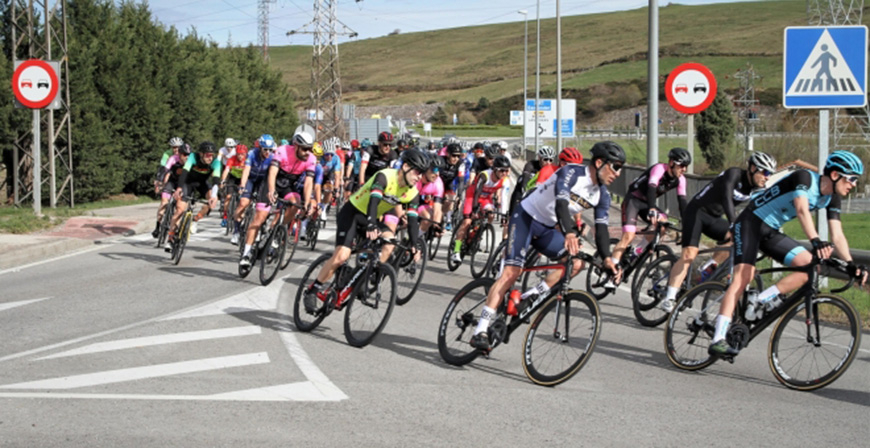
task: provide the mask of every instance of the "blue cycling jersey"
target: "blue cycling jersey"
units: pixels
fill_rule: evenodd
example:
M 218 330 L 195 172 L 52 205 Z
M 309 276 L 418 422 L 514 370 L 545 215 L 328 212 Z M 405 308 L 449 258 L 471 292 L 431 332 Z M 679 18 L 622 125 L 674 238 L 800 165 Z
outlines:
M 269 157 L 263 159 L 259 148 L 255 148 L 249 151 L 245 164 L 246 166 L 250 167 L 249 176 L 249 180 L 256 182 L 258 182 L 265 178 L 272 160 L 272 154 L 270 153 Z
M 361 167 L 362 159 L 362 155 L 360 150 L 354 150 L 351 156 L 349 161 L 353 164 L 352 172 L 354 176 L 358 176 Z
M 806 197 L 809 202 L 810 212 L 827 207 L 828 219 L 839 220 L 841 199 L 838 195 L 822 195 L 820 191 L 820 180 L 821 176 L 817 173 L 806 170 L 797 170 L 751 199 L 746 211 L 752 213 L 773 229 L 780 229 L 784 224 L 797 216 L 794 204 L 795 197 Z
M 326 157 L 321 158 L 320 162 L 318 165 L 322 167 L 323 171 L 323 176 L 328 179 L 333 178 L 335 172 L 341 173 L 342 169 L 341 168 L 340 158 L 336 155 L 333 155 L 330 161 L 326 161 Z

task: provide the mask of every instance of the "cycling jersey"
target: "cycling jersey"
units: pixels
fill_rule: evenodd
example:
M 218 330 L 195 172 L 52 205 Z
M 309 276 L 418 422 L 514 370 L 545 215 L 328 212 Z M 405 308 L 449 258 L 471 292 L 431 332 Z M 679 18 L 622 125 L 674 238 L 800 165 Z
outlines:
M 761 194 L 753 198 L 745 210 L 752 213 L 773 229 L 780 229 L 784 223 L 794 219 L 797 215 L 794 205 L 794 197 L 807 197 L 811 212 L 826 207 L 828 220 L 840 220 L 841 206 L 841 199 L 839 195 L 822 195 L 820 191 L 820 174 L 802 169 L 794 172 L 768 188 Z
M 271 166 L 272 159 L 274 154 L 270 153 L 269 157 L 262 159 L 262 154 L 260 148 L 256 148 L 249 151 L 248 156 L 245 162 L 245 166 L 250 167 L 249 176 L 249 180 L 257 182 L 265 178 L 267 174 L 269 166 Z
M 271 166 L 275 166 L 279 168 L 279 177 L 289 177 L 293 179 L 297 178 L 304 173 L 310 176 L 314 176 L 314 169 L 316 162 L 316 158 L 313 154 L 309 153 L 306 160 L 301 160 L 297 158 L 297 151 L 294 145 L 282 145 L 277 148 L 272 158 Z
M 443 183 L 446 190 L 452 192 L 456 190 L 460 179 L 464 178 L 465 172 L 465 166 L 461 159 L 455 165 L 449 165 L 445 156 L 444 161 L 444 168 L 439 170 L 439 176 Z
M 352 163 L 352 174 L 358 177 L 361 166 L 362 159 L 362 155 L 360 150 L 354 150 L 347 163 Z
M 445 190 L 442 179 L 439 176 L 435 181 L 424 184 L 422 180 L 417 183 L 415 187 L 418 191 L 420 195 L 421 202 L 426 202 L 430 204 L 434 202 L 442 202 Z
M 375 218 L 380 218 L 388 211 L 393 209 L 395 205 L 402 204 L 407 206 L 411 209 L 416 211 L 419 200 L 418 190 L 414 186 L 399 188 L 398 170 L 388 168 L 380 171 L 366 182 L 358 191 L 351 195 L 350 201 L 361 213 L 368 213 L 369 203 L 372 197 L 378 200 Z
M 247 163 L 247 157 L 241 161 L 238 160 L 238 157 L 234 156 L 228 160 L 226 166 L 230 169 L 229 176 L 237 179 L 241 178 L 243 170 Z
M 188 156 L 187 161 L 184 166 L 184 171 L 181 175 L 181 179 L 180 180 L 182 184 L 187 182 L 189 177 L 195 178 L 198 181 L 202 181 L 209 177 L 215 179 L 215 183 L 220 179 L 221 173 L 221 162 L 216 156 L 210 164 L 200 163 L 197 158 L 197 154 L 193 153 Z
M 481 157 L 475 159 L 471 167 L 472 172 L 476 175 L 484 171 L 489 170 L 490 166 L 487 162 L 485 157 Z
M 218 150 L 219 158 L 220 162 L 225 166 L 229 160 L 236 155 L 235 148 L 222 147 Z
M 166 166 L 167 163 L 169 159 L 170 158 L 174 155 L 174 151 L 170 149 L 170 150 L 165 151 L 162 156 L 160 164 L 162 166 Z
M 481 172 L 474 184 L 467 189 L 466 194 L 466 199 L 463 212 L 466 215 L 470 215 L 476 205 L 485 210 L 490 210 L 493 206 L 493 202 L 494 194 L 504 186 L 506 175 L 495 182 L 492 169 Z
M 667 171 L 668 163 L 660 163 L 650 167 L 630 184 L 627 195 L 632 195 L 647 202 L 650 208 L 655 207 L 655 200 L 672 189 L 677 188 L 677 192 L 678 196 L 685 197 L 686 193 L 686 184 L 685 177 L 681 176 L 677 178 L 671 176 Z
M 693 197 L 689 204 L 688 209 L 700 209 L 712 216 L 718 217 L 724 214 L 729 222 L 733 222 L 736 216 L 735 205 L 749 200 L 753 187 L 748 171 L 734 166 L 722 172 Z
M 390 150 L 387 154 L 382 154 L 379 147 L 373 146 L 369 150 L 362 153 L 362 157 L 361 164 L 366 164 L 365 173 L 365 179 L 368 180 L 379 171 L 389 167 L 392 161 L 396 160 L 398 157 L 395 151 Z
M 334 173 L 338 173 L 341 174 L 341 169 L 342 165 L 339 157 L 334 154 L 328 162 L 325 156 L 321 159 L 319 164 L 323 169 L 323 177 L 328 181 L 334 180 Z

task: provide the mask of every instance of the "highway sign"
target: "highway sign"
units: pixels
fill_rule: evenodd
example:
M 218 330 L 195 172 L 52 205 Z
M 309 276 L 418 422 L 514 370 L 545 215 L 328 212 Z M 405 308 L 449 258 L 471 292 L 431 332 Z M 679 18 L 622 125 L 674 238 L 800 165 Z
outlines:
M 678 66 L 668 76 L 665 87 L 666 96 L 671 106 L 679 112 L 686 114 L 696 114 L 706 109 L 714 100 L 717 89 L 717 84 L 712 72 L 706 67 L 697 63 L 686 63 Z
M 11 82 L 14 96 L 21 106 L 32 109 L 42 109 L 48 107 L 53 109 L 59 107 L 58 93 L 59 89 L 59 63 L 34 59 L 23 61 L 15 61 L 15 67 Z
M 868 30 L 866 26 L 833 26 L 829 27 L 787 27 L 784 32 L 785 36 L 783 90 L 783 103 L 786 108 L 822 108 L 863 107 L 866 103 Z
M 528 138 L 534 138 L 536 134 L 542 138 L 557 138 L 556 132 L 557 120 L 556 99 L 541 99 L 538 109 L 538 125 L 536 129 L 535 124 L 535 99 L 527 100 L 526 107 L 524 134 Z M 562 129 L 561 133 L 563 138 L 571 138 L 575 137 L 576 121 L 576 100 L 572 99 L 563 99 L 561 104 L 562 120 Z
M 524 121 L 523 116 L 524 111 L 512 110 L 510 112 L 510 126 L 522 126 Z

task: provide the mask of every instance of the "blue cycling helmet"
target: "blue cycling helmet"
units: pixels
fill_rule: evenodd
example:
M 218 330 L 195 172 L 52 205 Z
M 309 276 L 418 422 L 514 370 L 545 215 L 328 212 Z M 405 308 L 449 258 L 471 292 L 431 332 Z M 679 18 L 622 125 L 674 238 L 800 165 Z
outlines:
M 286 139 L 282 139 L 281 141 L 281 145 L 289 145 L 289 141 Z
M 864 168 L 861 159 L 850 151 L 842 150 L 838 150 L 829 155 L 825 164 L 824 173 L 828 176 L 833 170 L 847 175 L 863 175 Z
M 274 138 L 269 134 L 263 134 L 258 140 L 260 148 L 274 149 L 276 145 Z
M 361 144 L 361 147 L 364 148 L 371 146 L 371 142 L 370 139 L 366 138 L 364 138 Z

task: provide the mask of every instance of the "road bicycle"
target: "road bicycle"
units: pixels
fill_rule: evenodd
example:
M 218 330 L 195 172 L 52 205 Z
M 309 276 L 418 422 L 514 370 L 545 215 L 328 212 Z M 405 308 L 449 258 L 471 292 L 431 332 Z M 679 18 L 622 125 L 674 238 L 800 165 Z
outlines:
M 296 214 L 293 220 L 289 223 L 288 230 L 288 234 L 285 240 L 285 254 L 280 269 L 283 270 L 288 267 L 295 253 L 302 231 L 302 223 L 307 218 L 306 214 L 306 210 L 295 205 L 290 205 L 297 208 Z M 313 223 L 309 220 L 309 226 Z
M 350 346 L 363 347 L 371 343 L 377 335 L 381 333 L 388 321 L 396 302 L 396 274 L 392 267 L 379 261 L 380 248 L 385 244 L 396 244 L 395 239 L 387 240 L 380 237 L 373 241 L 367 240 L 355 245 L 350 260 L 337 268 L 335 274 L 317 293 L 318 305 L 313 314 L 309 314 L 304 308 L 303 301 L 304 296 L 325 263 L 331 258 L 333 254 L 323 254 L 311 264 L 303 276 L 297 289 L 294 304 L 294 323 L 297 329 L 304 332 L 312 332 L 331 312 L 345 310 L 344 325 L 345 338 Z
M 772 309 L 766 309 L 762 317 L 751 320 L 746 319 L 745 311 L 749 303 L 750 290 L 745 291 L 738 303 L 726 339 L 729 345 L 738 350 L 745 350 L 751 341 L 773 325 L 768 345 L 768 363 L 775 378 L 786 387 L 804 391 L 814 390 L 827 386 L 843 374 L 854 359 L 860 346 L 862 326 L 859 314 L 851 303 L 836 295 L 852 286 L 856 278 L 850 276 L 847 285 L 822 294 L 819 289 L 820 269 L 823 265 L 843 273 L 848 273 L 847 263 L 838 259 L 819 260 L 815 257 L 809 265 L 802 267 L 782 267 L 759 270 L 761 275 L 779 272 L 806 272 L 809 276 L 808 282 Z M 678 300 L 674 312 L 669 316 L 664 337 L 665 350 L 670 362 L 680 369 L 693 371 L 708 367 L 718 359 L 707 352 L 715 330 L 715 322 L 727 285 L 720 282 L 706 282 L 695 287 Z M 734 363 L 734 357 L 722 357 L 727 361 Z
M 155 247 L 160 248 L 164 246 L 171 226 L 172 218 L 175 212 L 176 200 L 173 194 L 167 203 L 162 217 L 159 224 L 157 242 Z
M 324 222 L 320 220 L 320 215 L 321 211 L 320 207 L 317 207 L 312 215 L 309 215 L 307 224 L 305 228 L 305 246 L 311 250 L 315 250 L 319 234 L 319 231 Z
M 487 218 L 495 213 L 490 211 L 472 215 L 471 223 L 468 227 L 459 253 L 462 260 L 468 258 L 472 277 L 476 279 L 483 276 L 489 256 L 495 248 L 495 229 Z M 448 269 L 452 272 L 459 268 L 460 264 L 452 259 L 459 229 L 459 226 L 455 226 L 448 245 L 447 258 Z
M 240 199 L 240 186 L 233 184 L 228 184 L 224 186 L 223 191 L 219 197 L 223 200 L 229 193 L 230 199 L 228 204 L 225 208 L 222 213 L 223 218 L 226 222 L 225 230 L 225 235 L 229 235 L 232 230 L 234 220 L 233 216 L 238 206 Z
M 601 318 L 597 300 L 585 291 L 569 289 L 572 260 L 576 258 L 592 264 L 593 260 L 589 254 L 579 253 L 563 262 L 524 268 L 523 271 L 551 270 L 557 269 L 562 271 L 562 279 L 545 295 L 531 297 L 517 303 L 513 300 L 521 294 L 519 290 L 513 289 L 505 295 L 487 332 L 492 350 L 503 343 L 507 344 L 512 333 L 524 323 L 530 323 L 522 344 L 523 350 L 522 364 L 527 377 L 536 384 L 547 386 L 555 386 L 569 379 L 579 371 L 588 360 L 595 347 L 600 333 Z M 450 365 L 461 366 L 469 363 L 482 355 L 490 355 L 470 346 L 470 340 L 478 324 L 481 312 L 491 287 L 496 281 L 492 278 L 484 277 L 472 281 L 463 287 L 449 303 L 439 325 L 438 340 L 439 354 Z
M 193 212 L 197 201 L 195 196 L 190 198 L 187 209 L 180 217 L 175 237 L 171 241 L 170 258 L 174 265 L 178 265 L 182 257 L 186 244 L 189 239 L 191 226 L 193 221 Z
M 397 229 L 397 242 L 387 262 L 395 271 L 397 279 L 397 296 L 396 303 L 401 306 L 409 302 L 421 284 L 428 262 L 426 241 L 422 238 L 418 238 L 416 246 L 419 256 L 415 256 L 411 251 L 412 245 L 407 234 L 408 230 L 406 224 Z

